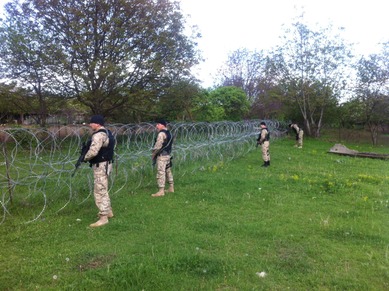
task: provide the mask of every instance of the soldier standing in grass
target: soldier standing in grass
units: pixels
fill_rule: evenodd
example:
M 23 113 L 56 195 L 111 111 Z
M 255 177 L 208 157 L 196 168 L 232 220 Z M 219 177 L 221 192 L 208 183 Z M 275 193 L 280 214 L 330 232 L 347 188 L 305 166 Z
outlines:
M 260 146 L 261 144 L 262 152 L 262 157 L 264 161 L 263 167 L 267 167 L 270 166 L 270 155 L 269 151 L 270 141 L 269 143 L 270 137 L 270 133 L 267 127 L 265 122 L 262 122 L 260 123 L 261 131 L 257 140 L 257 142 Z
M 174 192 L 174 184 L 172 171 L 171 154 L 172 148 L 173 138 L 170 132 L 167 128 L 167 122 L 162 119 L 157 121 L 156 128 L 158 132 L 152 151 L 152 156 L 153 164 L 155 163 L 157 167 L 157 176 L 156 174 L 157 184 L 159 189 L 157 193 L 152 194 L 152 197 L 160 197 L 165 195 L 165 187 L 166 179 L 169 184 L 168 192 Z
M 110 199 L 108 192 L 108 177 L 112 170 L 112 165 L 114 153 L 115 140 L 111 132 L 104 127 L 104 118 L 100 115 L 95 115 L 91 117 L 89 125 L 93 132 L 89 149 L 85 156 L 85 162 L 89 162 L 93 170 L 94 178 L 94 197 L 96 206 L 99 210 L 99 220 L 96 222 L 90 225 L 90 227 L 98 227 L 108 223 L 108 218 L 114 217 L 113 216 Z
M 295 147 L 302 148 L 303 144 L 303 137 L 304 133 L 303 131 L 298 125 L 294 123 L 290 123 L 289 126 L 289 127 L 293 129 L 296 135 L 296 142 Z

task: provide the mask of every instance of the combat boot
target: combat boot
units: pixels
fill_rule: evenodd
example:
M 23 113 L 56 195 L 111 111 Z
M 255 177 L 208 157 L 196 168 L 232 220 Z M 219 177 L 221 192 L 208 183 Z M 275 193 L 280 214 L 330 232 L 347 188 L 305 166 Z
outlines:
M 159 191 L 151 195 L 153 197 L 160 197 L 165 195 L 165 191 L 164 188 L 159 188 Z
M 109 218 L 115 217 L 114 216 L 112 209 L 111 209 L 107 215 L 108 219 Z M 97 213 L 97 217 L 100 217 L 100 213 Z
M 104 225 L 108 223 L 108 216 L 106 215 L 101 215 L 99 220 L 96 222 L 92 224 L 90 224 L 90 227 L 94 228 L 95 227 L 99 227 Z
M 167 191 L 169 193 L 174 193 L 174 184 L 169 184 L 169 187 Z

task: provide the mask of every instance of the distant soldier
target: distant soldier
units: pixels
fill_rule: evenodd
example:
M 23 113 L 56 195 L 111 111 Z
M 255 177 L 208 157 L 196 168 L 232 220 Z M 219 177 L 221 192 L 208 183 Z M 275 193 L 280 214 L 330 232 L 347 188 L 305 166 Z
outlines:
M 152 194 L 152 197 L 159 197 L 165 195 L 165 189 L 166 179 L 169 184 L 168 192 L 174 192 L 174 184 L 172 170 L 171 154 L 172 150 L 173 138 L 170 132 L 167 128 L 167 122 L 161 119 L 157 121 L 156 127 L 158 132 L 152 151 L 152 156 L 153 164 L 156 164 L 157 168 L 157 176 L 156 174 L 157 184 L 159 189 L 157 193 Z
M 108 218 L 114 217 L 108 192 L 108 177 L 112 170 L 112 166 L 115 144 L 115 140 L 111 132 L 104 127 L 104 118 L 100 115 L 95 115 L 91 117 L 89 125 L 93 131 L 90 146 L 85 156 L 85 161 L 89 162 L 93 170 L 94 176 L 94 193 L 95 203 L 99 210 L 99 220 L 96 222 L 90 225 L 90 227 L 98 227 L 108 223 Z
M 303 137 L 304 133 L 302 129 L 296 124 L 295 123 L 291 123 L 290 122 L 289 127 L 293 129 L 296 135 L 296 142 L 295 147 L 302 148 L 303 146 Z
M 267 127 L 265 122 L 262 122 L 260 123 L 261 131 L 257 140 L 257 142 L 260 146 L 261 144 L 262 152 L 262 157 L 264 162 L 265 163 L 261 166 L 266 167 L 270 166 L 270 155 L 269 151 L 270 141 L 269 143 L 270 137 L 270 133 Z

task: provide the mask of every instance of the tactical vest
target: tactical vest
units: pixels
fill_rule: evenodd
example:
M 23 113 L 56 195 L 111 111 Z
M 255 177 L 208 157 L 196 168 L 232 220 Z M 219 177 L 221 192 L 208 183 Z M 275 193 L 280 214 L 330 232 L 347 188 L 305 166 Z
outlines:
M 267 132 L 265 139 L 265 141 L 269 141 L 270 139 L 270 133 L 267 127 L 262 129 L 261 130 L 262 133 L 262 130 L 266 130 Z M 260 135 L 261 137 L 261 134 Z
M 163 132 L 165 133 L 167 138 L 165 140 L 162 145 L 162 148 L 159 150 L 158 155 L 160 155 L 163 153 L 169 155 L 171 154 L 172 148 L 172 142 L 173 144 L 172 136 L 170 132 L 171 131 L 165 130 L 164 129 L 159 132 Z M 155 143 L 157 139 L 156 137 L 155 141 Z
M 106 147 L 101 147 L 101 148 L 96 156 L 90 160 L 90 164 L 96 164 L 102 162 L 108 161 L 112 161 L 113 162 L 115 142 L 115 139 L 113 135 L 110 130 L 106 129 L 100 129 L 92 134 L 92 136 L 97 133 L 102 132 L 106 133 L 108 137 L 109 141 L 108 146 Z

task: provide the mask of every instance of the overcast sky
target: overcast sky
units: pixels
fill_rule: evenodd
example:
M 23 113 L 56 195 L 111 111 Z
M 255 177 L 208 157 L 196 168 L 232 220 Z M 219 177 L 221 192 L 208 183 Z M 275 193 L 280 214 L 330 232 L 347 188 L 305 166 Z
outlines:
M 199 27 L 202 37 L 199 41 L 199 47 L 202 51 L 205 62 L 198 67 L 195 71 L 196 76 L 203 81 L 203 86 L 207 87 L 213 85 L 213 77 L 218 69 L 227 59 L 229 53 L 240 48 L 247 48 L 251 50 L 268 50 L 279 43 L 279 38 L 282 33 L 282 24 L 289 25 L 298 13 L 298 11 L 305 11 L 304 18 L 312 28 L 318 26 L 323 28 L 331 24 L 335 27 L 344 27 L 346 40 L 355 44 L 356 53 L 367 55 L 367 54 L 378 52 L 380 42 L 389 41 L 389 0 L 361 0 L 357 1 L 337 0 L 328 0 L 324 1 L 316 0 L 180 0 L 183 13 L 190 16 L 188 22 Z
M 356 44 L 356 53 L 367 55 L 378 51 L 378 43 L 389 41 L 389 0 L 361 0 L 357 1 L 337 0 L 210 0 L 178 0 L 181 4 L 184 15 L 191 15 L 188 19 L 189 24 L 198 26 L 202 36 L 199 42 L 199 49 L 203 52 L 204 62 L 193 73 L 201 80 L 204 87 L 213 86 L 213 78 L 219 68 L 227 59 L 228 54 L 240 48 L 247 48 L 251 50 L 267 50 L 277 45 L 282 34 L 282 24 L 289 25 L 298 13 L 298 11 L 305 11 L 305 18 L 313 28 L 317 24 L 321 27 L 326 27 L 331 23 L 335 27 L 345 27 L 346 40 Z M 9 0 L 0 0 L 1 9 L 5 3 Z

